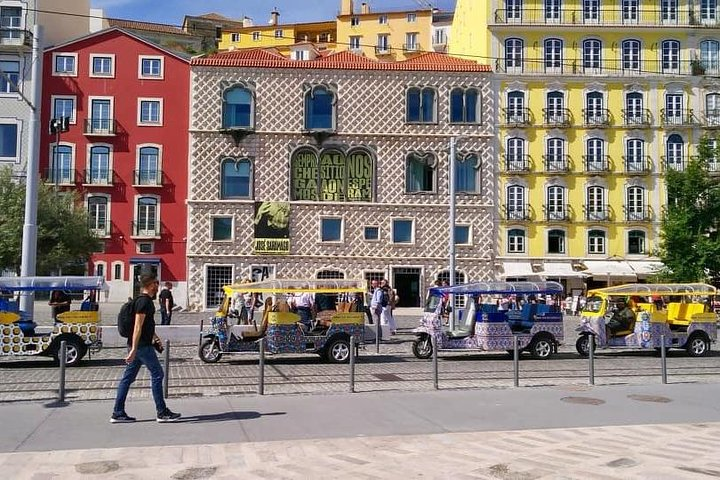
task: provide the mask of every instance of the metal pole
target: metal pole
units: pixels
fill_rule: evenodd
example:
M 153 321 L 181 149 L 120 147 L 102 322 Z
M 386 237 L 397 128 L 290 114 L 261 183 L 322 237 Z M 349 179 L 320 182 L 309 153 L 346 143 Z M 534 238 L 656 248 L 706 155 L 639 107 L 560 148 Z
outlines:
M 438 390 L 439 388 L 438 360 L 437 338 L 433 335 L 431 336 L 432 354 L 433 381 L 434 390 Z
M 23 231 L 21 262 L 21 277 L 35 276 L 36 271 L 37 229 L 37 205 L 39 174 L 40 107 L 42 90 L 41 85 L 43 59 L 41 49 L 41 41 L 42 27 L 36 24 L 33 29 L 31 88 L 32 92 L 32 112 L 28 127 L 28 152 L 26 170 L 26 183 L 25 216 Z M 20 296 L 20 309 L 28 314 L 32 318 L 34 310 L 34 296 L 32 292 L 27 292 Z
M 265 380 L 264 376 L 265 358 L 265 351 L 264 340 L 260 338 L 259 343 L 259 374 L 257 391 L 258 395 L 264 395 L 264 386 Z
M 170 342 L 167 338 L 165 341 L 164 354 L 164 362 L 165 372 L 163 380 L 163 393 L 165 399 L 169 398 L 169 388 L 170 366 Z
M 350 341 L 350 355 L 349 359 L 350 369 L 350 374 L 349 393 L 355 393 L 355 360 L 356 362 L 355 353 L 355 349 L 356 341 L 354 336 L 351 336 Z
M 661 336 L 661 368 L 662 384 L 667 384 L 667 367 L 666 360 L 667 360 L 666 353 L 665 336 L 663 333 Z
M 594 357 L 595 339 L 594 335 L 588 335 L 588 348 L 589 370 L 589 385 L 595 385 Z
M 449 232 L 449 286 L 455 286 L 455 261 L 456 257 L 455 248 L 455 220 L 456 200 L 455 187 L 456 167 L 455 163 L 456 153 L 456 138 L 451 136 L 450 141 L 449 170 L 449 223 L 450 227 Z M 454 331 L 456 315 L 454 295 L 450 295 L 450 301 L 452 307 L 449 318 L 449 325 L 450 331 Z
M 59 397 L 58 399 L 60 403 L 65 402 L 66 390 L 65 386 L 66 374 L 65 376 L 66 364 L 66 360 L 67 348 L 66 341 L 62 340 L 60 344 L 59 357 Z
M 515 333 L 513 336 L 513 357 L 514 379 L 514 386 L 519 388 L 519 356 L 518 337 Z
M 379 318 L 376 325 L 376 354 L 380 354 L 380 344 L 382 336 L 381 326 L 381 322 L 380 318 Z

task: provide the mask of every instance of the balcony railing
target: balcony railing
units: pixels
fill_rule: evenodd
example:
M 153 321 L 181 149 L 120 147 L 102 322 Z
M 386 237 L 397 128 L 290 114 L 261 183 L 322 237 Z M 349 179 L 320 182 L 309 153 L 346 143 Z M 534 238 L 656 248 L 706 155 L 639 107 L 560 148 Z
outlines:
M 514 173 L 525 173 L 531 171 L 531 160 L 530 156 L 526 154 L 522 155 L 509 155 L 505 154 L 504 161 L 505 172 Z
M 622 109 L 622 113 L 624 125 L 628 127 L 644 127 L 652 125 L 652 115 L 648 109 Z
M 403 50 L 406 52 L 415 52 L 420 50 L 420 44 L 416 43 L 412 43 L 408 44 L 403 44 Z
M 674 126 L 693 126 L 698 124 L 697 120 L 692 109 L 661 109 L 661 117 L 663 125 Z
M 568 221 L 570 218 L 570 206 L 567 204 L 556 204 L 554 205 L 543 205 L 543 209 L 544 215 L 546 221 Z
M 620 57 L 604 57 L 598 62 L 584 62 L 582 56 L 574 56 L 555 60 L 547 60 L 542 57 L 524 57 L 520 59 L 497 59 L 495 63 L 496 72 L 517 75 L 546 75 L 620 77 L 631 78 L 652 74 L 659 75 L 677 75 L 686 76 L 698 74 L 696 61 L 688 60 L 669 62 L 653 59 L 644 59 L 636 62 L 624 60 Z M 712 74 L 711 70 L 707 69 L 704 74 Z
M 714 174 L 720 173 L 720 158 L 708 158 L 705 162 L 706 168 L 709 173 Z M 694 155 L 690 157 L 690 161 L 698 161 L 700 156 Z
M 133 237 L 144 238 L 156 238 L 160 237 L 161 233 L 160 223 L 157 221 L 153 222 L 131 222 L 131 234 Z
M 113 186 L 114 174 L 113 170 L 103 169 L 88 169 L 83 172 L 84 175 L 81 183 L 84 185 L 103 186 Z
M 624 213 L 625 221 L 634 222 L 643 222 L 651 220 L 650 209 L 646 206 L 624 205 L 623 208 Z
M 378 55 L 390 55 L 392 51 L 392 47 L 389 45 L 385 45 L 387 46 L 375 46 L 375 54 Z
M 104 225 L 98 226 L 90 219 L 89 227 L 92 232 L 94 232 L 97 237 L 106 237 L 110 236 L 111 229 L 109 221 Z
M 685 170 L 686 162 L 684 156 L 676 157 L 672 157 L 662 156 L 661 158 L 662 164 L 665 170 L 672 170 L 683 171 Z
M 502 206 L 503 210 L 503 219 L 511 221 L 527 221 L 531 220 L 531 214 L 530 216 L 531 209 L 529 204 L 511 205 L 513 204 L 506 204 Z
M 703 114 L 703 126 L 710 128 L 720 128 L 720 109 L 713 109 L 711 110 L 706 110 Z
M 594 109 L 583 109 L 583 120 L 584 126 L 589 127 L 606 127 L 610 125 L 610 113 L 608 109 L 602 108 L 598 108 Z
M 544 125 L 551 127 L 555 127 L 559 128 L 570 127 L 572 123 L 572 115 L 569 109 L 564 108 L 558 109 L 551 109 L 543 108 L 543 117 Z
M 114 119 L 100 118 L 95 119 L 91 118 L 84 121 L 84 133 L 87 135 L 110 136 L 114 136 L 116 132 L 116 122 Z
M 609 155 L 583 155 L 583 161 L 585 172 L 608 172 L 611 167 L 611 163 Z
M 504 25 L 561 25 L 565 26 L 570 25 L 633 26 L 718 26 L 718 19 L 710 19 L 704 18 L 695 10 L 686 8 L 668 9 L 657 8 L 659 1 L 649 5 L 636 8 L 604 8 L 599 9 L 567 8 L 551 9 L 543 8 L 499 9 L 495 10 L 494 20 L 495 24 Z
M 650 156 L 644 156 L 634 157 L 623 156 L 624 171 L 628 174 L 646 174 L 650 172 L 652 168 L 652 162 Z
M 162 172 L 158 171 L 134 170 L 133 173 L 133 186 L 146 186 L 150 187 L 162 185 Z
M 543 155 L 544 167 L 546 172 L 562 173 L 566 173 L 570 171 L 571 165 L 571 160 L 569 155 Z
M 2 17 L 0 28 L 0 51 L 5 47 L 10 47 L 14 48 L 21 47 L 31 47 L 33 40 L 32 32 L 13 25 L 20 25 L 21 21 L 20 17 Z
M 609 205 L 601 205 L 585 204 L 583 207 L 584 217 L 586 221 L 610 221 L 610 210 Z
M 518 127 L 527 126 L 531 124 L 531 120 L 530 111 L 528 108 L 502 108 L 502 116 L 505 125 Z
M 76 174 L 75 170 L 71 169 L 66 169 L 62 168 L 56 169 L 49 168 L 43 171 L 45 182 L 49 184 L 66 185 L 74 185 L 76 181 Z

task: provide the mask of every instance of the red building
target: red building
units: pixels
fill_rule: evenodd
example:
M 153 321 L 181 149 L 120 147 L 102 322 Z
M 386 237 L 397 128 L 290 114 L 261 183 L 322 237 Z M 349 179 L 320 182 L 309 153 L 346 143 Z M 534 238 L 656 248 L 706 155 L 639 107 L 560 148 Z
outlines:
M 103 240 L 104 248 L 91 256 L 89 273 L 105 276 L 111 287 L 110 300 L 124 300 L 138 288 L 136 280 L 141 269 L 156 269 L 160 280 L 174 282 L 176 303 L 184 304 L 186 297 L 186 244 L 187 218 L 186 207 L 188 171 L 189 59 L 120 29 L 111 28 L 45 50 L 43 69 L 41 175 L 44 180 L 64 188 L 77 190 L 89 212 L 92 226 Z M 68 118 L 68 130 L 50 134 L 48 127 L 53 119 Z

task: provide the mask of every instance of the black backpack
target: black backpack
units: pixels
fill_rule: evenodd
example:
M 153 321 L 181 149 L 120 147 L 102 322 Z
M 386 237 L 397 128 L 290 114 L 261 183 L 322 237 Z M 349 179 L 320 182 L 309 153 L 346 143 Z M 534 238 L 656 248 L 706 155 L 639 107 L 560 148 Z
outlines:
M 382 289 L 382 293 L 381 304 L 382 307 L 387 307 L 389 304 L 389 293 L 387 289 Z
M 130 338 L 133 332 L 135 319 L 135 299 L 130 299 L 125 303 L 123 304 L 118 314 L 117 323 L 118 332 L 121 337 Z

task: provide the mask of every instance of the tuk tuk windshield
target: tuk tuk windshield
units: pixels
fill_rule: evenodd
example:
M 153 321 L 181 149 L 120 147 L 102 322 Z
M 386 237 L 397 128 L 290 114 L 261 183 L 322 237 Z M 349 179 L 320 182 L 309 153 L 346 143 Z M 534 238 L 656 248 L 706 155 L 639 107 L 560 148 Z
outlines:
M 583 311 L 583 312 L 592 313 L 599 313 L 601 310 L 603 302 L 603 297 L 596 295 L 587 298 Z
M 364 280 L 324 279 L 318 280 L 267 280 L 256 282 L 227 285 L 222 288 L 228 296 L 237 292 L 254 293 L 281 294 L 294 293 L 292 294 L 311 293 L 364 293 L 366 289 Z

